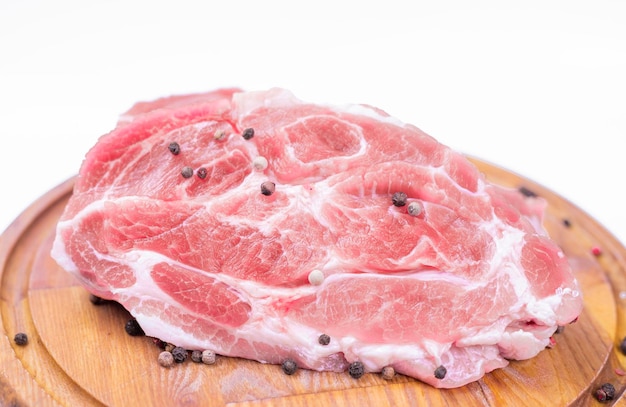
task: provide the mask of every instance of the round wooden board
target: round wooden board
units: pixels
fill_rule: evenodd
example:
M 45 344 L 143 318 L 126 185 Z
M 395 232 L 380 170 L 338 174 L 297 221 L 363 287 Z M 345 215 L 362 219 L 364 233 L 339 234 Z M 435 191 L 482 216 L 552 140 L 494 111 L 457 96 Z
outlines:
M 366 406 L 407 405 L 430 406 L 585 406 L 594 404 L 593 390 L 604 382 L 612 382 L 617 390 L 615 405 L 625 405 L 626 376 L 620 374 L 626 367 L 626 358 L 617 347 L 626 334 L 626 249 L 600 225 L 578 208 L 552 192 L 531 181 L 479 160 L 471 159 L 492 182 L 516 188 L 524 187 L 549 201 L 545 225 L 553 239 L 559 243 L 570 260 L 583 291 L 584 310 L 577 323 L 567 326 L 563 333 L 555 335 L 556 347 L 542 351 L 535 359 L 517 362 L 489 374 L 479 381 L 457 389 L 439 390 L 402 375 L 386 382 L 377 374 L 368 374 L 357 380 L 343 374 L 299 370 L 294 376 L 283 375 L 280 367 L 219 356 L 216 365 L 197 364 L 189 361 L 168 369 L 160 367 L 156 361 L 159 351 L 150 338 L 128 336 L 123 328 L 130 315 L 117 304 L 92 305 L 87 292 L 49 257 L 57 220 L 71 194 L 73 180 L 69 180 L 49 192 L 24 211 L 2 235 L 0 243 L 0 311 L 2 318 L 0 341 L 0 405 L 17 406 L 127 406 L 131 405 L 240 406 Z M 30 342 L 25 346 L 17 346 L 12 339 L 17 332 L 27 332 Z M 602 249 L 601 256 L 592 255 L 593 246 Z

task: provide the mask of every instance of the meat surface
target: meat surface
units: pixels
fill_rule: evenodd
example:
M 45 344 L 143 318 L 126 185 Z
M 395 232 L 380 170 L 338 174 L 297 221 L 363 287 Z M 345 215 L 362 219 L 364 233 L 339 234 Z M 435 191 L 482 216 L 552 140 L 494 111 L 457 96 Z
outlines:
M 52 252 L 54 259 L 95 295 L 121 303 L 136 318 L 146 334 L 188 349 L 210 349 L 219 354 L 277 364 L 290 357 L 302 368 L 343 372 L 354 361 L 362 362 L 367 372 L 378 372 L 386 366 L 440 388 L 458 387 L 481 378 L 485 373 L 507 365 L 509 359 L 529 359 L 545 348 L 557 327 L 575 320 L 582 308 L 581 294 L 564 255 L 541 227 L 545 202 L 489 183 L 468 160 L 415 127 L 402 123 L 380 110 L 365 105 L 330 106 L 305 103 L 281 88 L 257 92 L 223 89 L 208 93 L 178 96 L 137 104 L 121 117 L 116 129 L 101 138 L 85 157 L 72 196 L 60 220 Z M 332 338 L 326 346 L 317 341 L 322 333 Z M 169 147 L 173 141 L 180 147 L 176 155 Z

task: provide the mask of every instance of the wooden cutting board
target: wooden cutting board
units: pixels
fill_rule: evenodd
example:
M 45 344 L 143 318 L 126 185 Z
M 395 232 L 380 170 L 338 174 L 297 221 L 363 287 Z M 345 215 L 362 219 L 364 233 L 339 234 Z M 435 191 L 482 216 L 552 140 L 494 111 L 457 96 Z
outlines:
M 135 406 L 388 406 L 585 406 L 597 404 L 591 393 L 602 383 L 611 382 L 616 387 L 620 405 L 625 406 L 626 377 L 620 374 L 626 367 L 626 358 L 617 347 L 626 334 L 626 249 L 599 224 L 571 203 L 537 184 L 487 163 L 472 159 L 492 182 L 516 188 L 524 187 L 545 198 L 549 203 L 545 224 L 551 236 L 563 247 L 581 284 L 584 297 L 584 310 L 577 323 L 567 326 L 563 333 L 555 335 L 556 346 L 545 350 L 532 360 L 511 363 L 507 367 L 488 374 L 481 380 L 458 389 L 438 390 L 400 374 L 388 382 L 378 374 L 367 374 L 356 381 L 347 374 L 325 373 L 300 370 L 293 376 L 283 375 L 281 367 L 219 356 L 215 365 L 198 364 L 190 361 L 165 369 L 157 364 L 158 349 L 148 337 L 130 337 L 123 328 L 130 315 L 117 304 L 92 305 L 87 292 L 49 257 L 56 224 L 71 194 L 73 179 L 61 184 L 26 209 L 3 234 L 0 241 L 0 311 L 2 319 L 0 342 L 0 406 Z M 12 339 L 17 332 L 25 332 L 29 338 L 27 346 L 17 346 Z M 599 257 L 591 252 L 594 246 L 602 249 Z

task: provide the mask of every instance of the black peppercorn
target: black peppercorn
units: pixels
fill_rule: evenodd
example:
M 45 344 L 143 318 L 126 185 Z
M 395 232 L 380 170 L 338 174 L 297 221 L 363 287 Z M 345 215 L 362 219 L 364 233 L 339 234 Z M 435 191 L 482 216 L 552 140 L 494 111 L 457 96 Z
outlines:
M 177 155 L 180 153 L 180 145 L 176 142 L 171 142 L 168 147 L 169 150 L 172 154 Z
M 266 196 L 268 196 L 272 195 L 275 191 L 275 183 L 274 183 L 270 181 L 266 181 L 261 184 L 261 193 Z
M 392 202 L 394 206 L 401 207 L 406 205 L 407 201 L 407 194 L 403 192 L 395 192 L 392 196 Z
M 524 186 L 522 186 L 518 188 L 518 190 L 519 192 L 526 197 L 531 197 L 533 198 L 538 196 L 535 192 Z
M 19 346 L 23 346 L 27 345 L 28 341 L 28 336 L 24 333 L 20 333 L 22 332 L 15 334 L 14 339 L 15 344 Z
M 90 294 L 89 299 L 92 304 L 97 305 L 101 305 L 106 303 L 108 301 L 104 299 L 97 296 L 93 294 Z
M 616 390 L 615 391 L 615 387 L 610 383 L 606 383 L 601 386 L 601 387 L 605 392 L 607 396 L 608 399 L 610 400 L 614 399 Z
M 615 389 L 613 385 L 609 383 L 603 383 L 600 388 L 596 389 L 595 394 L 596 399 L 601 402 L 613 400 L 615 396 Z
M 203 167 L 200 167 L 197 171 L 197 176 L 201 179 L 205 179 L 207 175 L 207 169 Z
M 325 346 L 329 344 L 331 339 L 329 335 L 325 334 L 321 334 L 318 339 L 319 344 Z
M 620 351 L 625 355 L 626 355 L 626 337 L 624 337 L 621 342 L 619 346 Z
M 365 372 L 364 366 L 362 362 L 359 361 L 355 361 L 350 364 L 348 371 L 351 377 L 357 379 L 361 377 L 362 377 Z
M 242 137 L 246 140 L 250 140 L 254 135 L 254 129 L 252 128 L 246 128 L 242 134 Z
M 183 348 L 178 346 L 173 348 L 171 352 L 176 363 L 180 363 L 184 362 L 187 359 L 188 355 L 188 351 Z
M 447 370 L 442 364 L 435 369 L 434 374 L 435 378 L 440 379 L 441 379 L 445 378 L 447 371 Z
M 181 176 L 182 174 L 183 178 L 190 178 L 193 174 L 193 170 L 191 167 L 187 166 L 185 166 L 181 171 Z
M 562 221 L 564 226 L 568 228 L 572 227 L 571 226 L 571 221 L 568 219 L 563 219 Z
M 288 375 L 292 375 L 296 372 L 297 368 L 297 366 L 294 360 L 290 359 L 285 359 L 287 360 L 284 360 L 281 366 L 282 369 L 284 373 Z
M 128 335 L 133 336 L 144 336 L 145 334 L 143 330 L 135 318 L 128 320 L 126 324 L 125 325 L 125 329 Z

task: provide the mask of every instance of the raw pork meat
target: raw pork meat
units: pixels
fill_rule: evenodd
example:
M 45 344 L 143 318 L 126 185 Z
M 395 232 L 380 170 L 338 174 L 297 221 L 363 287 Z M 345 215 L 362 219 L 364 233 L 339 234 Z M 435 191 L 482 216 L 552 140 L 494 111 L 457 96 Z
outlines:
M 256 93 L 224 88 L 210 93 L 171 97 L 135 105 L 88 153 L 76 181 L 74 192 L 60 221 L 52 253 L 57 262 L 97 296 L 118 301 L 130 311 L 147 334 L 188 349 L 210 349 L 219 354 L 277 364 L 290 357 L 302 368 L 344 372 L 352 362 L 362 361 L 366 372 L 378 372 L 385 366 L 438 387 L 457 387 L 479 379 L 487 372 L 506 365 L 508 359 L 529 359 L 545 348 L 557 327 L 573 321 L 582 310 L 581 294 L 563 253 L 547 236 L 541 225 L 545 202 L 490 184 L 468 160 L 414 127 L 404 124 L 378 109 L 361 105 L 338 107 L 305 103 L 281 88 Z M 332 338 L 326 346 L 318 342 L 321 333 Z

